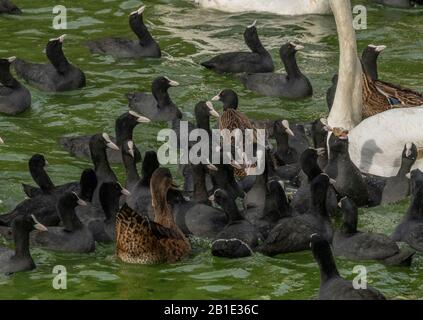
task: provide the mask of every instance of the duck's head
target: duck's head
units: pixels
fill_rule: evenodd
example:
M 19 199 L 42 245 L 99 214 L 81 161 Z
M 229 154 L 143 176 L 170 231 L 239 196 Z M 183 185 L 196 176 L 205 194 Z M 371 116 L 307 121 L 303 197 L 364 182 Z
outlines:
M 210 116 L 215 118 L 219 118 L 219 113 L 215 110 L 212 102 L 208 101 L 200 101 L 195 107 L 195 113 L 196 119 L 208 119 Z
M 304 49 L 304 48 L 302 45 L 296 44 L 292 42 L 288 42 L 288 43 L 282 45 L 279 51 L 280 56 L 283 61 L 286 58 L 294 56 L 297 52 Z
M 116 182 L 106 182 L 101 185 L 99 191 L 99 195 L 101 206 L 106 215 L 106 218 L 110 218 L 112 211 L 117 212 L 119 207 L 119 200 L 121 196 L 128 196 L 132 194 L 126 189 L 122 187 L 120 183 Z
M 140 8 L 130 13 L 129 17 L 130 21 L 135 20 L 137 20 L 141 18 L 142 19 L 143 12 L 145 11 L 145 6 L 141 6 Z
M 57 68 L 64 67 L 64 66 L 67 62 L 66 58 L 64 56 L 62 47 L 66 36 L 66 34 L 64 34 L 56 38 L 53 38 L 49 40 L 46 46 L 45 52 L 47 57 L 53 65 Z
M 94 170 L 90 168 L 86 168 L 82 173 L 80 179 L 80 185 L 81 189 L 80 194 L 81 199 L 90 202 L 92 201 L 92 197 L 97 186 L 98 182 L 96 174 Z
M 412 165 L 415 161 L 418 153 L 417 148 L 415 144 L 410 142 L 405 144 L 404 149 L 402 155 L 402 161 L 407 161 L 411 163 Z
M 213 195 L 209 197 L 209 200 L 213 202 L 222 207 L 224 206 L 227 201 L 228 201 L 229 197 L 228 193 L 223 189 L 218 189 L 214 191 Z
M 167 91 L 169 88 L 179 86 L 179 83 L 173 80 L 172 80 L 165 76 L 163 76 L 156 78 L 152 83 L 152 91 L 153 93 Z
M 227 89 L 220 91 L 219 94 L 212 98 L 212 101 L 222 101 L 224 110 L 226 110 L 230 108 L 235 109 L 239 108 L 238 107 L 238 96 L 235 91 L 234 91 L 230 89 Z
M 386 49 L 386 46 L 384 45 L 377 45 L 369 44 L 363 51 L 362 55 L 362 59 L 364 60 L 371 59 L 376 60 L 379 54 Z
M 288 121 L 289 120 L 285 120 L 279 121 L 279 120 L 274 122 L 274 134 L 277 135 L 286 135 L 295 136 L 293 131 L 290 129 L 290 125 Z
M 30 170 L 35 169 L 42 169 L 49 164 L 48 163 L 48 162 L 43 155 L 39 154 L 34 154 L 30 159 L 28 165 L 29 163 L 29 166 Z
M 265 50 L 262 45 L 256 28 L 257 21 L 256 19 L 253 23 L 247 26 L 244 32 L 244 40 L 246 44 L 253 52 L 260 53 L 264 52 Z
M 89 143 L 90 147 L 90 149 L 105 149 L 109 148 L 113 150 L 119 151 L 120 150 L 118 146 L 111 140 L 110 136 L 106 133 L 99 133 L 101 134 L 96 134 L 92 136 Z
M 164 198 L 164 197 L 170 189 L 177 189 L 175 183 L 174 185 L 172 175 L 169 169 L 165 168 L 159 167 L 154 172 L 151 178 L 150 184 L 151 194 L 154 196 L 152 197 L 156 196 L 160 199 Z
M 136 126 L 141 123 L 148 123 L 151 121 L 148 118 L 143 116 L 132 110 L 129 111 L 124 113 L 116 119 L 115 124 L 115 129 L 117 137 L 122 136 L 124 137 L 131 133 Z
M 15 80 L 10 72 L 10 66 L 16 59 L 17 58 L 13 56 L 8 58 L 0 59 L 0 83 L 6 86 L 12 87 L 17 81 Z

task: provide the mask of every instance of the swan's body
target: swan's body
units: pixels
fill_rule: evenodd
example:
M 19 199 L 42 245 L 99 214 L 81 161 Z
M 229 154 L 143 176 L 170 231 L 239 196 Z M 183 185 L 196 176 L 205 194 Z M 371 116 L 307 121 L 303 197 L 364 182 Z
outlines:
M 401 163 L 401 156 L 403 147 L 406 143 L 414 142 L 418 149 L 423 147 L 423 133 L 421 129 L 421 123 L 423 119 L 423 106 L 419 107 L 394 109 L 383 112 L 368 118 L 361 122 L 362 110 L 362 69 L 357 54 L 356 38 L 352 22 L 351 5 L 349 0 L 329 0 L 336 20 L 340 49 L 340 56 L 338 84 L 332 108 L 328 118 L 328 124 L 332 127 L 340 127 L 350 130 L 349 137 L 349 151 L 351 159 L 362 172 L 383 176 L 392 176 L 397 174 Z M 423 168 L 423 159 L 417 159 L 414 167 Z
M 295 15 L 318 14 L 326 14 L 330 13 L 330 9 L 328 0 L 269 0 L 265 1 L 261 0 L 194 0 L 194 2 L 205 8 L 214 9 L 230 12 L 249 12 L 253 11 L 260 12 L 268 12 L 281 15 Z

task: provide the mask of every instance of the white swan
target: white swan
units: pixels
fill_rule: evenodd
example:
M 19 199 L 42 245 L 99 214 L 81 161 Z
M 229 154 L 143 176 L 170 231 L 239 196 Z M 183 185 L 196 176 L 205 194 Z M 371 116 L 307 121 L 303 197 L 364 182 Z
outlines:
M 329 0 L 194 0 L 195 2 L 203 7 L 213 9 L 230 12 L 248 12 L 252 11 L 261 12 L 267 12 L 282 15 L 295 15 L 318 14 L 326 14 L 330 13 Z
M 339 74 L 337 91 L 334 99 L 334 103 L 328 118 L 328 124 L 332 127 L 341 127 L 350 130 L 349 139 L 349 149 L 351 160 L 359 167 L 362 172 L 369 173 L 386 177 L 396 175 L 400 167 L 402 151 L 406 143 L 414 142 L 418 149 L 423 149 L 423 106 L 388 110 L 368 118 L 361 122 L 362 98 L 362 89 L 361 66 L 358 59 L 355 32 L 353 28 L 350 0 L 329 0 L 336 21 L 340 48 Z M 416 160 L 414 167 L 423 170 L 423 158 Z

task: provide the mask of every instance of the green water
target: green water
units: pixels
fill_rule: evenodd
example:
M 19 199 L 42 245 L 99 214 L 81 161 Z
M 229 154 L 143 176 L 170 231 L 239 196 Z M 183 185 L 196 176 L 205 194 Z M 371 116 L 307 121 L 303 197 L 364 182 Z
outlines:
M 32 183 L 27 168 L 27 161 L 33 153 L 44 153 L 50 164 L 48 171 L 56 184 L 78 179 L 80 172 L 91 163 L 70 157 L 56 142 L 63 135 L 96 133 L 102 131 L 113 133 L 114 119 L 128 109 L 124 93 L 134 90 L 149 90 L 152 79 L 159 75 L 166 75 L 182 84 L 171 90 L 172 98 L 189 120 L 193 118 L 193 106 L 200 100 L 212 98 L 222 87 L 234 88 L 240 95 L 241 109 L 251 117 L 261 119 L 285 117 L 290 120 L 312 120 L 326 113 L 325 92 L 338 65 L 336 29 L 333 18 L 326 16 L 284 17 L 267 14 L 230 14 L 203 10 L 192 5 L 188 0 L 146 1 L 146 19 L 163 52 L 162 60 L 115 60 L 111 57 L 91 55 L 84 45 L 85 40 L 110 36 L 132 37 L 127 20 L 128 13 L 140 6 L 140 1 L 101 0 L 96 1 L 76 0 L 59 2 L 68 7 L 68 30 L 61 32 L 52 29 L 52 0 L 15 0 L 26 12 L 22 17 L 0 16 L 0 57 L 15 55 L 28 60 L 43 62 L 45 58 L 42 52 L 48 39 L 66 32 L 69 36 L 64 46 L 67 57 L 87 74 L 87 87 L 80 91 L 61 94 L 46 94 L 31 88 L 33 103 L 29 111 L 17 117 L 0 116 L 0 135 L 7 143 L 0 147 L 0 212 L 6 212 L 24 198 L 20 183 Z M 0 299 L 112 299 L 186 299 L 314 299 L 319 285 L 319 271 L 309 251 L 270 258 L 259 255 L 240 260 L 217 259 L 210 254 L 206 243 L 195 243 L 192 257 L 178 264 L 154 266 L 133 266 L 122 264 L 113 257 L 113 246 L 100 246 L 95 254 L 86 255 L 54 253 L 37 249 L 31 250 L 38 269 L 8 278 L 0 276 Z M 258 19 L 259 32 L 265 46 L 272 51 L 278 70 L 282 68 L 278 56 L 278 46 L 287 41 L 296 41 L 305 45 L 305 50 L 297 56 L 303 72 L 310 77 L 315 93 L 313 98 L 298 102 L 259 97 L 247 91 L 233 77 L 216 75 L 199 67 L 198 62 L 220 51 L 243 49 L 242 32 L 254 19 Z M 380 56 L 380 78 L 422 91 L 423 53 L 423 9 L 413 11 L 389 9 L 356 1 L 368 5 L 368 29 L 357 32 L 360 50 L 369 43 L 384 44 L 389 48 Z M 379 288 L 388 298 L 423 299 L 423 257 L 417 256 L 411 268 L 389 268 L 376 263 L 360 263 L 368 268 L 369 284 Z M 361 211 L 360 224 L 363 230 L 390 233 L 407 208 L 408 200 L 396 205 Z M 142 150 L 157 148 L 156 133 L 163 125 L 149 124 L 138 126 L 135 131 L 135 140 Z M 68 273 L 68 289 L 57 291 L 52 286 L 54 265 L 65 265 Z M 354 277 L 352 270 L 357 263 L 336 259 L 342 275 L 350 279 Z M 115 170 L 124 182 L 123 169 L 116 165 Z

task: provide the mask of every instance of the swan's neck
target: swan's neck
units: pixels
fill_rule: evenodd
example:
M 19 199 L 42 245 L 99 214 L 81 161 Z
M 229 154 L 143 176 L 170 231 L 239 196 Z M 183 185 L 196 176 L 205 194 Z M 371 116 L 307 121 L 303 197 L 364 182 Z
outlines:
M 350 0 L 330 0 L 331 7 L 334 14 L 337 28 L 340 49 L 339 74 L 337 88 L 332 108 L 328 118 L 329 125 L 333 127 L 341 127 L 350 130 L 356 126 L 361 121 L 362 115 L 362 72 L 361 65 L 357 53 L 356 37 L 352 17 Z

